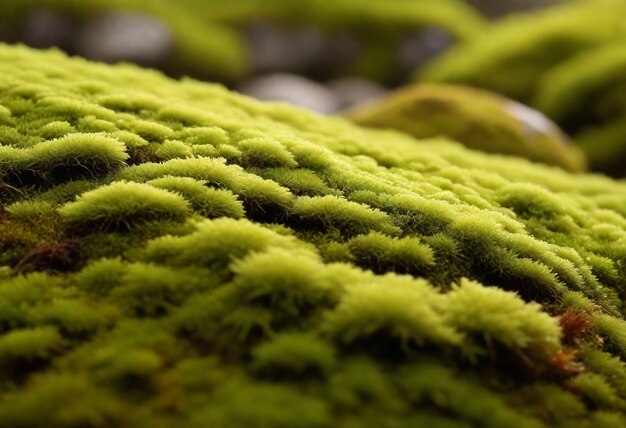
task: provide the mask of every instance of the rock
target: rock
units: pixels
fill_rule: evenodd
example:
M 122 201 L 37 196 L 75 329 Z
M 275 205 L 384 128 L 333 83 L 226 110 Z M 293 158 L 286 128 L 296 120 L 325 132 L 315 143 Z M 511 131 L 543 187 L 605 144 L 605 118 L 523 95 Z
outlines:
M 339 34 L 334 34 L 329 36 L 324 52 L 318 60 L 313 69 L 313 74 L 325 77 L 331 75 L 336 75 L 346 68 L 357 61 L 363 51 L 363 47 L 362 43 L 356 34 L 347 32 Z
M 147 66 L 158 65 L 168 58 L 173 48 L 174 43 L 172 34 L 168 27 L 159 20 L 143 15 L 132 13 L 111 12 L 91 18 L 84 24 L 78 37 L 76 48 L 78 54 L 90 59 L 108 62 L 128 61 Z
M 26 44 L 36 48 L 42 48 L 58 47 L 65 50 L 71 49 L 73 39 L 77 30 L 77 22 L 71 17 L 62 12 L 45 8 L 34 8 L 28 12 L 24 20 L 22 40 Z
M 341 109 L 356 107 L 383 97 L 388 92 L 385 87 L 373 81 L 361 78 L 348 77 L 331 80 L 327 82 L 327 86 L 339 99 Z
M 361 46 L 357 38 L 350 33 L 332 34 L 327 34 L 315 27 L 307 26 L 295 29 L 285 29 L 266 22 L 257 22 L 246 27 L 245 36 L 250 58 L 251 68 L 254 74 L 262 74 L 276 72 L 285 72 L 312 75 L 327 75 L 346 66 L 355 61 L 361 51 Z
M 322 85 L 304 77 L 296 75 L 284 73 L 276 73 L 254 78 L 243 83 L 236 89 L 242 93 L 263 100 L 281 101 L 306 108 L 324 114 L 330 114 L 339 110 L 341 105 L 341 100 L 329 89 Z
M 512 100 L 506 99 L 502 105 L 507 112 L 519 120 L 523 127 L 523 134 L 531 139 L 535 134 L 550 134 L 554 135 L 562 133 L 561 129 L 551 120 L 539 111 L 518 102 Z M 563 139 L 564 142 L 569 143 L 569 139 Z
M 302 28 L 292 31 L 282 29 L 267 23 L 256 23 L 247 27 L 245 33 L 250 55 L 251 67 L 255 73 L 282 72 L 303 72 L 312 66 L 323 54 L 326 43 L 325 36 L 318 30 L 310 27 Z
M 446 137 L 462 143 L 471 148 L 492 153 L 498 153 L 523 157 L 536 162 L 559 166 L 567 171 L 578 172 L 586 171 L 586 164 L 581 152 L 571 144 L 566 134 L 556 125 L 541 113 L 517 102 L 487 91 L 462 86 L 419 84 L 400 89 L 379 102 L 347 113 L 346 115 L 357 124 L 373 127 L 395 129 L 412 135 L 418 138 Z
M 455 39 L 448 31 L 443 28 L 435 26 L 427 26 L 411 32 L 398 44 L 396 52 L 396 61 L 398 69 L 398 73 L 405 76 L 410 74 L 419 66 L 434 58 L 454 44 Z

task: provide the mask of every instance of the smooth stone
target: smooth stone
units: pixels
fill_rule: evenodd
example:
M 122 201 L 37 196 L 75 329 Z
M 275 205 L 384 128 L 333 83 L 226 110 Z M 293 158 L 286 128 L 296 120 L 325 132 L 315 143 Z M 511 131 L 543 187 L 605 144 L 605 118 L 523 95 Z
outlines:
M 72 45 L 72 41 L 77 30 L 77 23 L 73 18 L 61 12 L 55 10 L 44 8 L 34 8 L 28 12 L 23 22 L 22 37 L 23 42 L 32 47 L 43 49 L 45 48 L 56 47 L 66 50 L 70 49 Z
M 341 101 L 332 91 L 323 85 L 301 76 L 284 73 L 276 73 L 262 76 L 251 79 L 241 84 L 237 89 L 241 93 L 261 100 L 270 101 L 280 101 L 309 109 L 322 114 L 332 114 L 340 109 Z
M 363 51 L 363 47 L 362 43 L 356 34 L 346 32 L 329 35 L 327 39 L 326 47 L 311 70 L 313 75 L 327 76 L 330 75 L 336 75 L 346 68 L 357 61 Z
M 315 76 L 332 74 L 336 70 L 341 70 L 356 60 L 362 51 L 362 47 L 357 37 L 350 33 L 328 34 L 314 27 L 307 26 L 294 29 L 284 29 L 267 22 L 257 22 L 246 27 L 244 31 L 250 57 L 250 63 L 253 74 L 262 74 L 278 72 L 291 73 L 296 73 Z
M 174 40 L 171 32 L 165 24 L 158 20 L 144 15 L 124 12 L 112 12 L 93 17 L 84 23 L 77 40 L 76 49 L 78 54 L 90 59 L 108 62 L 127 61 L 149 66 L 158 65 L 167 59 L 170 55 L 174 46 Z
M 307 27 L 291 31 L 276 27 L 268 23 L 256 23 L 248 26 L 245 31 L 246 39 L 250 56 L 250 62 L 254 73 L 283 72 L 303 72 L 312 66 L 324 54 L 326 43 L 325 35 L 315 28 Z
M 347 77 L 332 80 L 326 83 L 327 87 L 340 99 L 340 109 L 345 109 L 362 105 L 379 99 L 385 96 L 389 92 L 386 88 L 378 83 L 364 78 Z
M 523 126 L 523 132 L 527 137 L 531 137 L 536 134 L 542 134 L 557 135 L 563 132 L 554 122 L 539 111 L 520 103 L 509 99 L 506 99 L 503 103 L 504 109 L 518 120 Z M 563 143 L 569 144 L 569 140 L 566 138 L 562 138 Z
M 397 46 L 396 55 L 396 61 L 399 73 L 405 75 L 412 73 L 417 67 L 433 59 L 453 45 L 456 41 L 451 34 L 446 30 L 440 27 L 434 26 L 427 26 L 411 32 L 406 35 Z

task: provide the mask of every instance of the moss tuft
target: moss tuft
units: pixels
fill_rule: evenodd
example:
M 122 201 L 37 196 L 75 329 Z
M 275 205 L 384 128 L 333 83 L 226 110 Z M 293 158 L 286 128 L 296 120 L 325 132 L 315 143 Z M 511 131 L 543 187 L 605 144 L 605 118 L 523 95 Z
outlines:
M 63 219 L 71 226 L 86 227 L 93 227 L 97 229 L 109 229 L 130 228 L 132 223 L 146 221 L 165 219 L 182 219 L 191 214 L 190 203 L 177 194 L 139 183 L 117 182 L 85 193 L 79 196 L 76 201 L 68 203 L 59 208 L 59 212 Z

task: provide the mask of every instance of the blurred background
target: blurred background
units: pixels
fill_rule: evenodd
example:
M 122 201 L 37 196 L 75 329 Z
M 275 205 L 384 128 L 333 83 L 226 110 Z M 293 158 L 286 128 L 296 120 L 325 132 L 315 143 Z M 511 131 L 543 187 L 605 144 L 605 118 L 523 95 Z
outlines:
M 433 59 L 458 42 L 469 38 L 484 25 L 483 19 L 495 19 L 517 11 L 531 10 L 556 4 L 559 0 L 458 0 L 394 0 L 388 1 L 268 0 L 4 0 L 0 17 L 0 40 L 11 43 L 20 42 L 36 48 L 57 47 L 71 54 L 94 60 L 109 62 L 127 61 L 159 69 L 173 76 L 188 76 L 220 82 L 253 92 L 262 97 L 271 95 L 273 84 L 285 87 L 285 95 L 292 93 L 293 85 L 303 85 L 302 96 L 310 95 L 312 107 L 327 112 L 352 104 L 362 90 L 362 97 L 379 96 L 385 88 L 409 82 L 411 73 L 420 65 Z M 347 91 L 348 98 L 333 101 L 323 100 L 324 96 L 332 98 L 330 93 L 307 94 L 316 86 L 312 82 L 305 88 L 305 80 L 285 75 L 290 73 L 328 84 L 329 90 L 340 95 Z M 341 81 L 328 80 L 347 76 L 360 77 L 363 80 Z M 258 81 L 253 77 L 268 76 L 272 78 Z M 273 73 L 281 73 L 281 79 L 273 78 Z
M 341 114 L 362 125 L 397 129 L 422 138 L 444 135 L 481 150 L 518 155 L 576 172 L 591 170 L 619 177 L 626 175 L 626 0 L 136 0 L 3 0 L 0 6 L 0 40 L 9 43 L 22 43 L 37 48 L 58 48 L 70 54 L 105 62 L 127 62 L 158 69 L 174 77 L 186 76 L 219 83 L 258 99 L 286 101 L 324 114 Z

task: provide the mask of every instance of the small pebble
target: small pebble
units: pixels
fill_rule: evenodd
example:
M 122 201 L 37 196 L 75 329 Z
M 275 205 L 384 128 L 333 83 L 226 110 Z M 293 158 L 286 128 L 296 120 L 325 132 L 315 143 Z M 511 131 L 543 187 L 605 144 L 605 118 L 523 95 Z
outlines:
M 155 66 L 163 63 L 170 55 L 174 45 L 173 37 L 168 27 L 159 20 L 139 14 L 122 12 L 113 12 L 96 16 L 85 22 L 77 39 L 76 51 L 80 55 L 90 59 L 108 62 L 127 61 L 147 66 Z
M 266 75 L 251 79 L 241 84 L 237 89 L 241 93 L 261 100 L 272 101 L 281 101 L 306 108 L 322 114 L 331 114 L 339 110 L 341 105 L 340 99 L 329 89 L 323 85 L 301 76 L 285 73 L 267 74 Z
M 28 12 L 23 23 L 23 32 L 22 39 L 24 43 L 32 47 L 43 49 L 53 47 L 58 47 L 62 49 L 67 50 L 71 48 L 74 35 L 77 29 L 77 25 L 73 18 L 61 12 L 55 10 L 44 8 L 34 8 Z
M 383 86 L 373 81 L 361 78 L 348 77 L 331 80 L 327 83 L 327 87 L 340 99 L 340 109 L 345 109 L 360 106 L 366 103 L 374 101 L 381 98 L 387 94 L 388 90 Z

